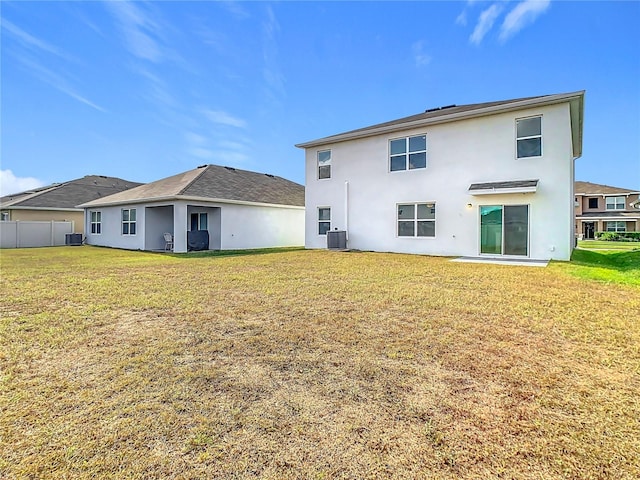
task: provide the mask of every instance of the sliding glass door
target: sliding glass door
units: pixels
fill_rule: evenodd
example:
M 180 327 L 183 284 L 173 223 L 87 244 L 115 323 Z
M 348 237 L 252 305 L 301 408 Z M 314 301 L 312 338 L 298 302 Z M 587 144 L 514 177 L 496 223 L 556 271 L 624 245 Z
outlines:
M 493 205 L 480 207 L 480 254 L 528 256 L 528 205 Z

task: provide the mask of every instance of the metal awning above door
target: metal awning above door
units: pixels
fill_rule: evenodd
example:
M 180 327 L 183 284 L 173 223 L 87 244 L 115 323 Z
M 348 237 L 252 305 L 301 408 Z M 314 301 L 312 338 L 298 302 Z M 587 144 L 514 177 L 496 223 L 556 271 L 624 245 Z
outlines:
M 468 190 L 470 194 L 475 195 L 503 194 L 520 193 L 536 193 L 539 180 L 535 179 L 536 180 L 521 180 L 497 182 L 477 183 L 471 184 Z

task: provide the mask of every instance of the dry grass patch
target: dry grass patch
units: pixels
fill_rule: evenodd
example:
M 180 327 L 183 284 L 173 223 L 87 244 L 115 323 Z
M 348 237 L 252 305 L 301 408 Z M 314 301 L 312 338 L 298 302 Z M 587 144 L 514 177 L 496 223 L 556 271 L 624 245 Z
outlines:
M 222 258 L 189 258 L 83 247 L 2 251 L 0 347 L 0 478 L 30 478 L 637 478 L 640 474 L 639 342 L 640 289 L 633 285 L 610 285 L 569 276 L 568 265 L 554 264 L 545 269 L 456 263 L 440 258 L 385 254 L 302 251 Z

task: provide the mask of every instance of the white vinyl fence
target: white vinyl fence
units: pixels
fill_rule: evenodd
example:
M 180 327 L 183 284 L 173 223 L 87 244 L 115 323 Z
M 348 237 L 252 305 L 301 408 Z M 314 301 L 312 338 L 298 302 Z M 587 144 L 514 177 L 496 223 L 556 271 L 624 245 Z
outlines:
M 16 248 L 37 247 L 58 246 L 65 245 L 66 241 L 66 234 L 73 233 L 74 227 L 74 221 L 0 221 L 0 248 Z

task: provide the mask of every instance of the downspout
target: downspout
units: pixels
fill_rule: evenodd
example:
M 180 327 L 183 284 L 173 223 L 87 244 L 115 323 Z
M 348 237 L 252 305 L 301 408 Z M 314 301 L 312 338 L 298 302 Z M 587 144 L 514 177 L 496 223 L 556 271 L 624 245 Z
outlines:
M 349 182 L 345 180 L 345 187 L 344 198 L 345 203 L 344 208 L 345 214 L 345 225 L 346 239 L 348 242 L 349 230 L 348 226 L 349 214 Z

